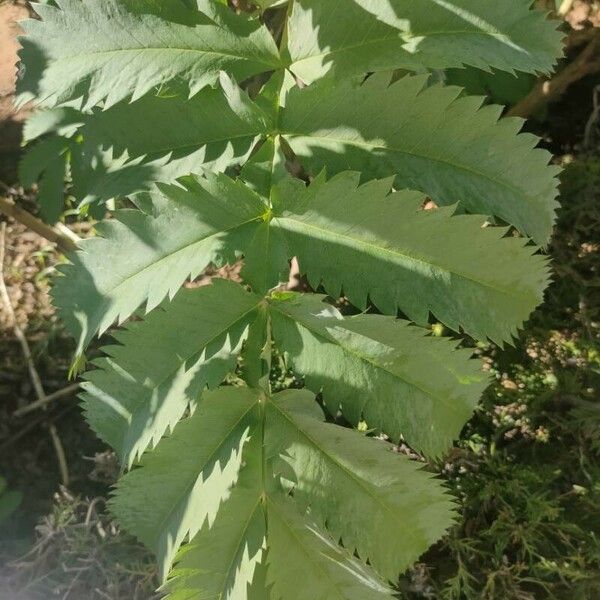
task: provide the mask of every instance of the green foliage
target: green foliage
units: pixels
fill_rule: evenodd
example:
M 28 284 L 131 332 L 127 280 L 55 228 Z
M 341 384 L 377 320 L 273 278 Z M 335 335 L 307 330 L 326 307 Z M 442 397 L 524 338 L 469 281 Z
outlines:
M 61 270 L 53 295 L 81 355 L 94 336 L 134 316 L 86 377 L 84 407 L 91 426 L 119 452 L 125 471 L 110 504 L 122 524 L 155 552 L 171 598 L 354 599 L 393 597 L 396 578 L 454 523 L 452 499 L 437 479 L 392 446 L 402 441 L 431 458 L 446 454 L 487 383 L 479 364 L 455 342 L 427 334 L 431 315 L 449 328 L 483 341 L 510 342 L 541 298 L 549 277 L 546 261 L 522 234 L 543 245 L 548 241 L 555 216 L 556 172 L 532 135 L 519 134 L 519 120 L 498 120 L 500 111 L 462 94 L 459 88 L 431 85 L 427 69 L 471 66 L 535 72 L 548 69 L 560 52 L 555 28 L 523 0 L 512 0 L 513 13 L 490 2 L 463 0 L 421 3 L 372 1 L 261 3 L 258 15 L 233 14 L 221 1 L 64 0 L 38 9 L 43 20 L 28 22 L 21 93 L 49 109 L 27 125 L 30 139 L 40 138 L 22 169 L 28 182 L 56 182 L 56 156 L 69 158 L 73 191 L 84 204 L 128 197 L 135 205 L 114 212 Z M 294 257 L 313 290 L 321 288 L 333 299 L 342 295 L 364 314 L 344 318 L 325 297 L 281 291 Z M 269 380 L 273 346 L 309 389 L 274 392 Z M 180 289 L 207 269 L 242 261 L 241 283 L 216 282 L 202 289 Z M 369 433 L 350 430 L 330 421 L 346 422 Z M 239 356 L 241 380 L 227 377 L 236 371 Z M 57 217 L 49 197 L 45 213 Z M 495 217 L 515 228 L 495 227 Z
M 291 59 L 291 70 L 303 80 L 310 83 L 332 70 L 337 77 L 380 70 L 403 69 L 416 70 L 420 68 L 439 69 L 468 65 L 485 69 L 492 67 L 509 72 L 520 71 L 527 72 L 552 70 L 560 34 L 552 30 L 542 12 L 529 10 L 528 2 L 513 2 L 509 5 L 492 1 L 463 0 L 449 3 L 427 0 L 416 3 L 409 0 L 393 0 L 383 3 L 378 0 L 353 0 L 341 9 L 340 3 L 315 0 L 294 1 L 289 24 L 288 52 Z
M 489 380 L 481 373 L 479 364 L 469 360 L 471 350 L 456 350 L 456 344 L 448 340 L 439 340 L 427 335 L 426 330 L 410 326 L 408 322 L 389 317 L 363 314 L 344 319 L 336 309 L 322 302 L 323 297 L 296 295 L 285 297 L 276 303 L 272 312 L 273 335 L 277 348 L 284 352 L 289 365 L 304 376 L 306 385 L 316 393 L 322 392 L 324 402 L 333 415 L 341 408 L 345 418 L 357 427 L 364 417 L 370 426 L 384 432 L 393 440 L 399 440 L 401 436 L 416 449 L 430 456 L 439 456 L 445 452 L 471 415 L 477 401 Z M 403 398 L 391 414 L 387 398 Z M 424 422 L 429 423 L 427 428 L 421 427 Z
M 150 445 L 156 445 L 167 430 L 174 427 L 188 408 L 194 406 L 199 395 L 206 387 L 215 388 L 222 382 L 226 375 L 235 369 L 236 359 L 251 322 L 255 319 L 258 308 L 257 298 L 245 292 L 241 287 L 227 281 L 217 280 L 213 285 L 193 290 L 185 290 L 163 308 L 153 312 L 142 322 L 131 323 L 126 329 L 112 335 L 119 344 L 104 348 L 105 357 L 94 361 L 98 369 L 88 373 L 85 388 L 84 405 L 86 417 L 96 432 L 115 449 L 123 462 L 130 467 L 138 456 Z M 182 337 L 179 333 L 184 327 L 188 334 Z
M 38 5 L 37 12 L 44 22 L 29 20 L 24 23 L 25 32 L 37 42 L 33 45 L 26 44 L 24 50 L 27 68 L 42 74 L 32 90 L 30 77 L 23 80 L 21 88 L 25 99 L 32 93 L 39 103 L 49 106 L 60 104 L 84 92 L 86 96 L 83 108 L 91 108 L 103 100 L 106 108 L 124 98 L 139 99 L 156 86 L 180 77 L 188 81 L 190 93 L 194 94 L 215 81 L 220 71 L 226 71 L 241 79 L 278 67 L 280 63 L 277 48 L 267 29 L 241 18 L 236 18 L 226 9 L 215 4 L 213 16 L 186 6 L 181 0 L 150 0 L 60 0 L 58 7 Z M 63 37 L 66 30 L 70 32 L 68 38 Z

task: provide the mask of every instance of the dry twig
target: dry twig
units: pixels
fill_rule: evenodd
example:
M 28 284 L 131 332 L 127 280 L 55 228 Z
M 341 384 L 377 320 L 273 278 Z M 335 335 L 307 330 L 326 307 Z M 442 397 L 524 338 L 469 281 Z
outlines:
M 45 399 L 46 395 L 39 376 L 35 367 L 31 351 L 24 332 L 18 324 L 14 310 L 9 296 L 4 277 L 5 242 L 6 230 L 6 222 L 0 223 L 0 296 L 7 312 L 9 322 L 21 347 L 23 355 L 26 361 L 32 383 L 38 400 Z
M 594 88 L 593 95 L 593 110 L 586 124 L 584 136 L 583 147 L 587 149 L 591 149 L 594 129 L 600 120 L 600 85 L 598 85 Z
M 50 403 L 54 401 L 70 395 L 76 392 L 79 388 L 79 383 L 68 386 L 51 394 L 47 395 L 44 399 L 34 401 L 15 411 L 12 415 L 14 417 L 20 417 L 25 415 L 38 409 L 46 407 Z
M 50 226 L 44 223 L 19 206 L 11 199 L 4 197 L 0 197 L 0 211 L 6 215 L 13 218 L 49 241 L 56 244 L 63 252 L 68 252 L 73 251 L 78 247 L 72 238 L 60 233 Z
M 63 445 L 62 444 L 55 425 L 52 422 L 48 427 L 49 431 L 58 461 L 61 475 L 61 479 L 64 486 L 67 487 L 69 483 L 69 472 Z
M 563 17 L 567 15 L 571 10 L 573 6 L 574 2 L 574 0 L 563 0 L 558 10 L 558 14 Z

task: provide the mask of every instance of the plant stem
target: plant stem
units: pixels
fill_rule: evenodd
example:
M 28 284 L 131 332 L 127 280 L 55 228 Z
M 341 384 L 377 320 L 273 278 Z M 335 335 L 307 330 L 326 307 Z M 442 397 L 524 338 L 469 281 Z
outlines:
M 44 238 L 58 246 L 62 252 L 70 252 L 76 250 L 77 246 L 74 240 L 58 232 L 52 227 L 44 223 L 25 210 L 20 207 L 11 199 L 4 197 L 0 197 L 0 211 L 6 215 L 11 217 Z

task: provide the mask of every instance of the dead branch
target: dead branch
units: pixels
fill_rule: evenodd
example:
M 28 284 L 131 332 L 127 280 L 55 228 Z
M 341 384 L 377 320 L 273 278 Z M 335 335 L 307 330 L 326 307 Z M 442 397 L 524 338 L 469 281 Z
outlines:
M 558 14 L 563 17 L 567 15 L 571 10 L 573 6 L 574 2 L 574 0 L 563 0 L 558 11 Z
M 48 427 L 50 435 L 55 451 L 58 460 L 63 486 L 67 487 L 70 481 L 69 472 L 63 445 L 58 434 L 56 427 L 52 422 Z
M 594 30 L 593 36 L 574 61 L 567 66 L 553 78 L 540 80 L 529 94 L 508 111 L 507 116 L 515 116 L 527 118 L 534 114 L 546 104 L 559 98 L 571 84 L 589 75 L 600 71 L 600 30 Z

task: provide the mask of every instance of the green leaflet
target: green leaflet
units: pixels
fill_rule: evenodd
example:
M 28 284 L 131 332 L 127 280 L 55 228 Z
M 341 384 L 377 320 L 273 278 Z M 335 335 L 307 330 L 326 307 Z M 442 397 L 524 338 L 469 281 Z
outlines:
M 314 290 L 321 284 L 332 297 L 344 295 L 356 306 L 366 308 L 368 298 L 384 313 L 395 314 L 398 308 L 416 323 L 426 325 L 430 313 L 454 330 L 463 329 L 471 336 L 481 339 L 488 337 L 497 342 L 509 341 L 526 318 L 539 303 L 548 280 L 546 261 L 521 239 L 502 237 L 506 231 L 501 228 L 482 228 L 482 217 L 468 215 L 452 216 L 454 209 L 421 210 L 426 198 L 422 194 L 404 191 L 390 194 L 391 180 L 373 181 L 358 187 L 359 173 L 343 173 L 327 182 L 321 177 L 307 187 L 290 179 L 281 183 L 276 192 L 272 227 L 281 231 L 288 247 L 288 256 L 298 256 L 301 272 L 306 274 Z
M 36 183 L 38 184 L 38 200 L 40 207 L 40 214 L 45 221 L 53 224 L 58 221 L 63 210 L 64 204 L 64 184 L 67 161 L 67 155 L 69 148 L 69 141 L 57 135 L 52 135 L 35 144 L 21 160 L 19 166 L 19 178 L 24 186 L 29 187 Z
M 228 77 L 222 73 L 217 88 L 206 88 L 190 100 L 176 95 L 148 96 L 134 103 L 122 103 L 108 110 L 90 115 L 81 131 L 85 141 L 82 162 L 88 170 L 93 169 L 90 181 L 86 181 L 77 195 L 90 201 L 109 199 L 113 194 L 134 195 L 140 191 L 153 191 L 155 181 L 172 182 L 184 174 L 215 171 L 220 172 L 245 163 L 244 181 L 249 181 L 253 176 L 248 172 L 252 169 L 268 169 L 271 175 L 260 191 L 265 197 L 270 194 L 271 177 L 277 173 L 279 178 L 286 173 L 282 163 L 279 139 L 264 138 L 274 130 L 279 110 L 278 104 L 280 91 L 285 88 L 282 75 L 274 75 L 254 102 Z M 110 148 L 110 156 L 98 161 L 99 147 Z M 265 142 L 258 153 L 249 158 L 263 140 Z M 269 147 L 273 148 L 269 158 L 264 156 Z M 265 164 L 261 167 L 256 161 L 260 157 Z M 146 125 L 150 122 L 157 124 L 151 128 Z
M 183 546 L 175 560 L 175 566 L 170 579 L 165 586 L 169 600 L 193 600 L 199 598 L 206 600 L 229 600 L 246 599 L 248 586 L 252 583 L 256 569 L 263 556 L 266 532 L 266 524 L 262 493 L 261 439 L 257 435 L 246 444 L 243 453 L 244 465 L 239 478 L 229 497 L 223 504 L 212 525 L 206 524 L 187 545 Z M 259 596 L 260 600 L 266 600 L 265 596 Z
M 500 2 L 494 0 L 407 0 L 295 0 L 288 27 L 289 37 L 288 46 L 290 69 L 306 83 L 311 83 L 331 71 L 338 77 L 383 70 L 403 69 L 416 70 L 421 68 L 442 69 L 467 65 L 487 70 L 491 67 L 504 71 L 549 72 L 559 57 L 561 35 L 557 30 L 557 24 L 547 20 L 541 11 L 530 10 L 530 0 L 515 0 Z
M 119 344 L 102 348 L 107 357 L 93 362 L 97 368 L 86 375 L 84 402 L 85 416 L 96 433 L 114 448 L 123 464 L 128 468 L 147 447 L 156 445 L 167 430 L 173 429 L 188 407 L 194 407 L 204 389 L 217 387 L 228 373 L 235 371 L 236 360 L 250 324 L 256 317 L 260 298 L 246 292 L 240 285 L 215 278 L 212 284 L 198 289 L 180 291 L 171 303 L 166 302 L 140 322 L 134 322 L 112 335 Z
M 121 322 L 128 317 L 145 301 L 147 312 L 155 307 L 168 295 L 172 298 L 187 278 L 193 279 L 211 263 L 221 265 L 234 262 L 238 254 L 245 245 L 244 239 L 252 230 L 254 221 L 260 220 L 265 207 L 261 199 L 246 187 L 225 177 L 210 176 L 204 179 L 191 177 L 181 179 L 178 185 L 159 187 L 165 197 L 157 202 L 157 218 L 135 210 L 118 211 L 114 219 L 105 221 L 97 227 L 100 237 L 83 242 L 81 251 L 71 256 L 72 264 L 60 268 L 66 277 L 57 279 L 53 294 L 65 323 L 78 340 L 78 353 L 82 350 L 97 332 L 103 333 L 117 319 Z M 77 296 L 72 294 L 73 287 L 78 290 Z
M 388 87 L 389 75 L 372 76 L 361 86 L 348 82 L 326 80 L 302 90 L 295 89 L 290 92 L 280 120 L 280 130 L 302 162 L 317 175 L 325 166 L 330 175 L 349 169 L 360 171 L 365 179 L 394 176 L 396 188 L 417 189 L 429 195 L 438 204 L 448 205 L 458 203 L 470 212 L 497 216 L 516 227 L 540 244 L 545 244 L 550 236 L 555 217 L 558 168 L 548 166 L 550 153 L 534 148 L 538 140 L 530 134 L 518 134 L 522 120 L 505 118 L 499 121 L 501 107 L 489 106 L 481 107 L 481 98 L 460 97 L 460 88 L 435 86 L 425 87 L 427 76 L 404 77 Z
M 402 437 L 414 448 L 430 456 L 440 456 L 448 450 L 472 412 L 488 382 L 478 361 L 468 360 L 473 352 L 468 349 L 457 350 L 453 341 L 427 336 L 427 331 L 391 317 L 364 314 L 344 319 L 335 308 L 323 302 L 324 296 L 293 294 L 271 302 L 271 309 L 274 339 L 280 351 L 284 353 L 293 369 L 304 376 L 307 386 L 316 393 L 322 391 L 324 402 L 334 417 L 340 408 L 345 418 L 356 426 L 363 419 L 372 427 L 387 434 L 395 443 Z
M 226 388 L 213 392 L 207 392 L 192 416 L 179 424 L 171 437 L 162 440 L 158 451 L 144 455 L 140 466 L 122 478 L 111 501 L 111 508 L 123 525 L 156 553 L 163 576 L 168 572 L 178 548 L 188 536 L 193 537 L 207 522 L 212 525 L 223 501 L 227 499 L 241 467 L 242 450 L 258 423 L 258 394 L 248 388 Z
M 114 197 L 129 196 L 135 199 L 142 192 L 156 192 L 156 182 L 171 183 L 188 173 L 220 172 L 237 165 L 253 163 L 247 160 L 259 141 L 272 130 L 276 115 L 275 107 L 261 101 L 253 102 L 227 75 L 221 74 L 218 88 L 206 88 L 190 99 L 175 94 L 149 95 L 135 102 L 121 102 L 107 110 L 81 115 L 75 129 L 84 141 L 77 143 L 71 142 L 72 175 L 75 195 L 83 204 L 103 202 Z M 39 113 L 48 117 L 32 123 L 31 130 L 39 135 L 39 131 L 62 118 L 68 125 L 75 119 L 71 113 L 64 114 L 67 109 L 56 109 Z M 37 168 L 42 171 L 43 163 Z
M 258 137 L 267 133 L 272 128 L 272 115 L 250 99 L 230 78 L 221 73 L 219 88 L 206 88 L 191 99 L 176 95 L 159 96 L 149 95 L 133 103 L 123 102 L 107 110 L 90 115 L 81 131 L 88 147 L 93 148 L 98 146 L 111 147 L 116 156 L 126 153 L 132 158 L 144 156 L 146 163 L 169 156 L 172 161 L 195 154 L 195 172 L 199 172 L 201 167 L 213 171 L 221 171 L 234 164 L 245 162 Z M 185 175 L 190 171 L 182 171 L 175 176 Z
M 323 533 L 313 524 L 300 517 L 289 500 L 279 496 L 268 498 L 269 528 L 268 543 L 269 551 L 267 556 L 268 566 L 267 577 L 272 586 L 271 597 L 275 600 L 375 600 L 392 599 L 392 592 L 377 576 L 370 568 L 356 559 L 348 552 L 343 550 L 327 535 Z
M 314 398 L 301 392 L 289 391 L 276 395 L 268 406 L 267 435 L 277 437 L 277 442 L 268 438 L 271 444 L 280 445 L 282 458 L 294 469 L 293 497 L 302 506 L 310 509 L 311 516 L 330 531 L 333 538 L 342 540 L 345 547 L 369 563 L 389 581 L 393 581 L 433 543 L 440 538 L 452 523 L 452 501 L 439 482 L 434 481 L 433 477 L 420 469 L 419 464 L 393 452 L 391 445 L 338 426 L 327 424 L 313 414 Z
M 91 108 L 103 100 L 105 109 L 125 98 L 138 99 L 158 85 L 180 78 L 187 82 L 192 95 L 216 81 L 219 71 L 225 71 L 240 79 L 280 67 L 277 47 L 267 29 L 257 23 L 226 13 L 227 7 L 213 7 L 221 16 L 220 23 L 177 0 L 159 3 L 148 0 L 59 0 L 59 9 L 49 5 L 36 5 L 36 11 L 44 21 L 29 20 L 23 23 L 28 37 L 22 56 L 28 66 L 20 86 L 22 100 L 27 101 L 33 95 L 40 104 L 52 106 L 86 95 L 83 108 Z

